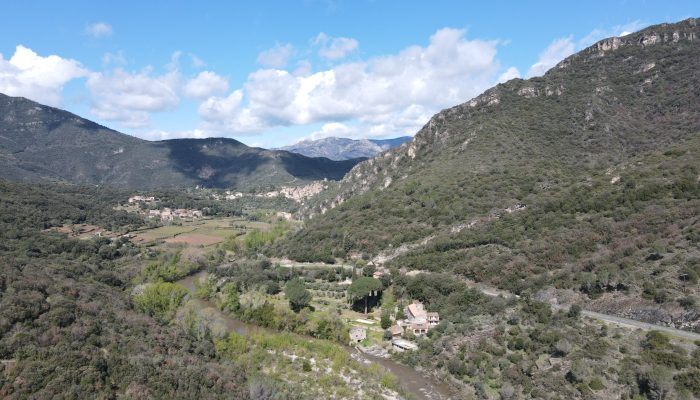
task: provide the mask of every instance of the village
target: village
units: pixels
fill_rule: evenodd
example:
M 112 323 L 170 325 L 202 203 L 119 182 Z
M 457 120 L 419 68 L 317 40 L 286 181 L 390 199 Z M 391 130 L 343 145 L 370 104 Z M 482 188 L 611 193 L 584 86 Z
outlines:
M 203 218 L 203 211 L 195 209 L 185 209 L 181 208 L 177 209 L 172 209 L 168 207 L 164 207 L 161 209 L 155 208 L 151 208 L 159 202 L 154 196 L 146 196 L 136 195 L 128 198 L 128 205 L 132 207 L 125 208 L 128 211 L 135 212 L 145 216 L 150 219 L 160 220 L 162 222 L 172 222 L 176 220 L 191 219 Z M 146 206 L 147 208 L 140 206 L 142 205 Z
M 303 201 L 313 196 L 329 186 L 327 179 L 321 181 L 317 181 L 301 186 L 285 186 L 275 190 L 265 192 L 253 193 L 247 193 L 236 191 L 227 190 L 221 194 L 217 193 L 214 193 L 210 196 L 215 200 L 230 200 L 239 199 L 248 196 L 252 196 L 260 198 L 274 198 L 280 196 L 294 201 L 303 203 Z

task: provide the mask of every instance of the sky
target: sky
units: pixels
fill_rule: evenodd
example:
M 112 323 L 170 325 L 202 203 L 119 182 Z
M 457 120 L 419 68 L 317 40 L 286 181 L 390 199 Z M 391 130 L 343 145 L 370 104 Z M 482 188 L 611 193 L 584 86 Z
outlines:
M 150 140 L 190 137 L 231 137 L 253 146 L 272 148 L 321 137 L 384 138 L 415 134 L 437 111 L 468 101 L 493 85 L 513 78 L 538 76 L 569 55 L 605 37 L 624 35 L 653 24 L 700 16 L 700 1 L 653 2 L 649 1 L 492 1 L 488 2 L 442 1 L 324 0 L 182 2 L 178 1 L 4 1 L 0 22 L 0 93 L 24 97 L 69 111 L 125 133 Z

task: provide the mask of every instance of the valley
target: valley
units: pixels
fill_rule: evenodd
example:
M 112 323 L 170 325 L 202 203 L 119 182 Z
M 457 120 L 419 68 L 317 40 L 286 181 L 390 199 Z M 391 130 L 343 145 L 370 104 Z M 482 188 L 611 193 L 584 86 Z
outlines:
M 61 109 L 21 97 L 0 94 L 0 398 L 188 399 L 192 398 L 432 400 L 595 399 L 654 400 L 700 398 L 700 30 L 697 18 L 689 18 L 579 43 L 568 42 L 572 49 L 540 74 L 490 76 L 480 94 L 434 114 L 413 137 L 396 135 L 430 110 L 408 102 L 399 114 L 389 114 L 385 104 L 374 105 L 365 78 L 378 73 L 383 98 L 428 97 L 428 81 L 467 76 L 448 68 L 396 84 L 388 67 L 420 60 L 482 56 L 503 43 L 465 40 L 465 31 L 444 29 L 431 36 L 429 47 L 413 46 L 401 53 L 401 63 L 388 56 L 368 62 L 350 61 L 336 71 L 316 72 L 302 59 L 292 73 L 285 71 L 286 58 L 314 54 L 276 42 L 280 57 L 263 51 L 257 61 L 265 66 L 229 95 L 228 80 L 206 70 L 185 79 L 184 52 L 172 55 L 164 85 L 172 84 L 197 107 L 201 128 L 156 141 L 124 134 Z M 215 128 L 235 137 L 259 134 L 282 141 L 283 131 L 296 137 L 324 137 L 271 151 L 227 137 L 206 137 Z M 344 47 L 353 53 L 358 43 L 320 34 L 309 42 L 329 66 Z M 350 82 L 365 108 L 352 108 L 346 93 L 329 89 Z M 104 74 L 78 70 L 94 95 Z M 274 95 L 248 92 L 261 83 L 274 85 Z M 0 88 L 10 70 L 0 53 Z M 450 98 L 461 93 L 454 82 L 440 94 Z M 444 51 L 441 40 L 459 44 L 459 52 Z M 335 121 L 360 109 L 363 114 L 343 123 Z M 143 99 L 137 96 L 121 104 L 121 112 Z M 335 135 L 394 138 L 349 140 Z M 285 97 L 282 82 L 300 93 Z M 115 117 L 93 104 L 90 113 Z M 312 98 L 325 95 L 321 112 Z M 126 78 L 126 69 L 112 73 Z

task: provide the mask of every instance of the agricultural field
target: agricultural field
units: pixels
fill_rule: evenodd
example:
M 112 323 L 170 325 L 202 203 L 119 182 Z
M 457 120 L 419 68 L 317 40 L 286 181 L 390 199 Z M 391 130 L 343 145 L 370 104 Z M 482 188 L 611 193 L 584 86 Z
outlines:
M 257 221 L 249 221 L 243 218 L 237 217 L 225 217 L 221 218 L 216 218 L 192 221 L 183 221 L 182 223 L 141 230 L 133 233 L 132 241 L 139 244 L 149 244 L 161 242 L 173 244 L 183 244 L 189 246 L 211 246 L 223 242 L 228 238 L 232 236 L 237 236 L 242 234 L 249 230 L 257 230 L 264 231 L 269 229 L 270 225 L 269 223 Z

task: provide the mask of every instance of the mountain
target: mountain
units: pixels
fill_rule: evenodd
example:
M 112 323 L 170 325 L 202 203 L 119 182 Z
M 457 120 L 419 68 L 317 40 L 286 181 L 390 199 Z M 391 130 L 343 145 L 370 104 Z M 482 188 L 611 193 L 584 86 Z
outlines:
M 361 139 L 357 140 L 353 139 L 332 137 L 316 140 L 305 140 L 292 145 L 280 148 L 280 150 L 284 150 L 310 157 L 324 157 L 334 160 L 346 160 L 358 158 L 370 158 L 381 152 L 397 147 L 406 142 L 410 141 L 413 137 L 407 136 L 388 139 Z
M 554 302 L 581 304 L 593 310 L 691 329 L 700 329 L 700 293 L 696 284 L 700 271 L 700 166 L 697 155 L 700 150 L 700 29 L 696 18 L 677 23 L 657 25 L 626 36 L 605 39 L 565 59 L 541 77 L 509 80 L 465 103 L 439 112 L 406 144 L 356 165 L 340 183 L 319 195 L 304 212 L 310 217 L 304 228 L 269 251 L 299 260 L 318 260 L 365 255 L 388 267 L 446 273 Z
M 360 160 L 335 161 L 321 158 L 311 158 L 285 151 L 273 151 L 249 147 L 233 139 L 221 138 L 168 140 L 151 142 L 120 133 L 60 109 L 50 107 L 19 97 L 0 95 L 0 177 L 22 181 L 51 180 L 85 184 L 105 185 L 143 189 L 158 187 L 179 187 L 190 186 L 252 188 L 271 185 L 295 185 L 319 179 L 339 179 Z

